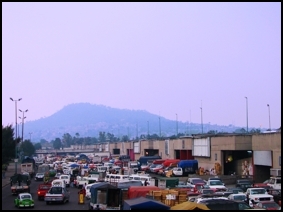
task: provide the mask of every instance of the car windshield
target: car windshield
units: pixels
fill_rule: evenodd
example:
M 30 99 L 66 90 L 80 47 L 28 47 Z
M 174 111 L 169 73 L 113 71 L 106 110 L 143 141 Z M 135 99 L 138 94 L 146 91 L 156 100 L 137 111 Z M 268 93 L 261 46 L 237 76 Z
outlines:
M 246 196 L 244 195 L 235 195 L 234 198 L 234 200 L 245 200 L 246 198 Z
M 252 191 L 251 189 L 251 194 L 265 194 L 266 190 L 264 189 L 253 189 Z
M 49 191 L 50 194 L 62 194 L 62 187 L 51 187 L 51 189 Z
M 200 179 L 199 179 L 192 180 L 192 183 L 195 184 L 200 183 L 204 183 L 204 181 Z
M 222 181 L 216 180 L 212 180 L 214 181 L 210 181 L 210 185 L 224 185 L 220 182 Z
M 22 195 L 21 197 L 22 201 L 24 199 L 31 199 L 31 195 Z

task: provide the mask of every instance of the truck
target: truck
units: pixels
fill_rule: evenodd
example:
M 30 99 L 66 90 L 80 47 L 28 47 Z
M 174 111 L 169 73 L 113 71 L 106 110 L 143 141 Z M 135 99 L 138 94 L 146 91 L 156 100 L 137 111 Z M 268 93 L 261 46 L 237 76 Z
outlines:
M 274 189 L 281 189 L 281 177 L 270 177 L 269 182 L 268 180 L 267 185 Z
M 36 166 L 35 161 L 34 159 L 29 157 L 26 157 L 22 160 L 21 165 L 21 172 L 24 173 L 26 172 L 29 173 L 31 178 L 33 178 L 34 174 L 35 176 L 35 172 Z
M 100 210 L 119 210 L 121 209 L 122 201 L 122 193 L 121 189 L 114 185 L 109 183 L 110 182 L 98 182 L 100 183 L 93 184 L 90 188 L 91 197 L 89 202 L 88 209 L 91 210 L 96 210 L 96 208 L 100 208 Z
M 16 195 L 20 193 L 24 193 L 25 192 L 30 193 L 30 182 L 31 184 L 30 176 L 26 174 L 14 174 L 11 178 L 10 176 L 10 181 L 11 191 L 13 195 Z
M 253 204 L 253 205 L 259 203 L 257 202 L 266 201 L 274 201 L 273 196 L 267 193 L 266 189 L 262 188 L 248 188 L 246 192 L 247 199 L 250 205 Z
M 196 160 L 182 160 L 178 163 L 178 167 L 182 168 L 183 174 L 183 176 L 188 176 L 188 174 L 192 174 L 196 173 L 196 172 L 198 169 L 198 161 Z

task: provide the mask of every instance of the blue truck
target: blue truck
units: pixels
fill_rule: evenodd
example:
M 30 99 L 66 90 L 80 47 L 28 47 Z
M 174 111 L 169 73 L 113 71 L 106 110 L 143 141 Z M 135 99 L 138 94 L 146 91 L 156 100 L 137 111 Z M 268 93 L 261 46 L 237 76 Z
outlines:
M 198 161 L 196 160 L 182 160 L 178 163 L 178 167 L 182 168 L 183 174 L 183 176 L 188 176 L 188 174 L 195 174 L 198 169 Z

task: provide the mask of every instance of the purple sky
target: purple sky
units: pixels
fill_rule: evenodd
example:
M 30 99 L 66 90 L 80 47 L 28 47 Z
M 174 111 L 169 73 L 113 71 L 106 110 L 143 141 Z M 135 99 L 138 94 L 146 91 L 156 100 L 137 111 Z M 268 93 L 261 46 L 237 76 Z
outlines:
M 86 102 L 120 109 L 143 110 L 173 120 L 186 122 L 201 123 L 201 109 L 204 123 L 224 125 L 246 126 L 246 108 L 248 104 L 248 126 L 258 128 L 269 128 L 269 113 L 271 128 L 279 128 L 281 124 L 281 3 L 179 3 L 63 3 L 50 3 L 46 2 L 30 3 L 11 3 L 3 2 L 2 7 L 2 125 L 15 124 L 15 103 L 11 101 L 10 96 L 14 99 L 23 98 L 17 105 L 17 109 L 27 110 L 25 122 L 50 116 L 69 104 Z M 23 116 L 19 111 L 17 116 Z

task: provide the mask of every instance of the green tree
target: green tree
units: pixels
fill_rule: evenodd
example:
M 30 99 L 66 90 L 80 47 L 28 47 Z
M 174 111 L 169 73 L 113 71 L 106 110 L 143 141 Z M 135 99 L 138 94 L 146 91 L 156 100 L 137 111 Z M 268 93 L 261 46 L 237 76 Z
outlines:
M 99 142 L 105 142 L 106 140 L 106 136 L 105 132 L 99 132 L 99 139 L 98 137 Z
M 53 143 L 53 145 L 54 149 L 58 149 L 59 150 L 62 146 L 62 144 L 60 138 L 56 138 Z
M 28 156 L 31 157 L 34 153 L 35 155 L 35 148 L 31 141 L 29 140 L 25 140 L 25 141 L 21 143 L 20 147 L 20 151 L 22 151 L 24 156 Z
M 13 140 L 14 134 L 14 130 L 12 127 L 12 125 L 9 125 L 5 127 L 4 128 L 2 124 L 2 165 L 5 164 L 9 163 L 11 159 L 15 158 L 15 145 L 16 143 L 14 139 Z M 19 142 L 19 140 L 16 141 Z
M 35 150 L 39 150 L 43 148 L 42 147 L 41 143 L 35 143 L 34 146 Z
M 63 140 L 62 138 L 65 147 L 69 147 L 73 144 L 74 144 L 73 138 L 72 137 L 69 133 L 65 133 L 63 136 Z

